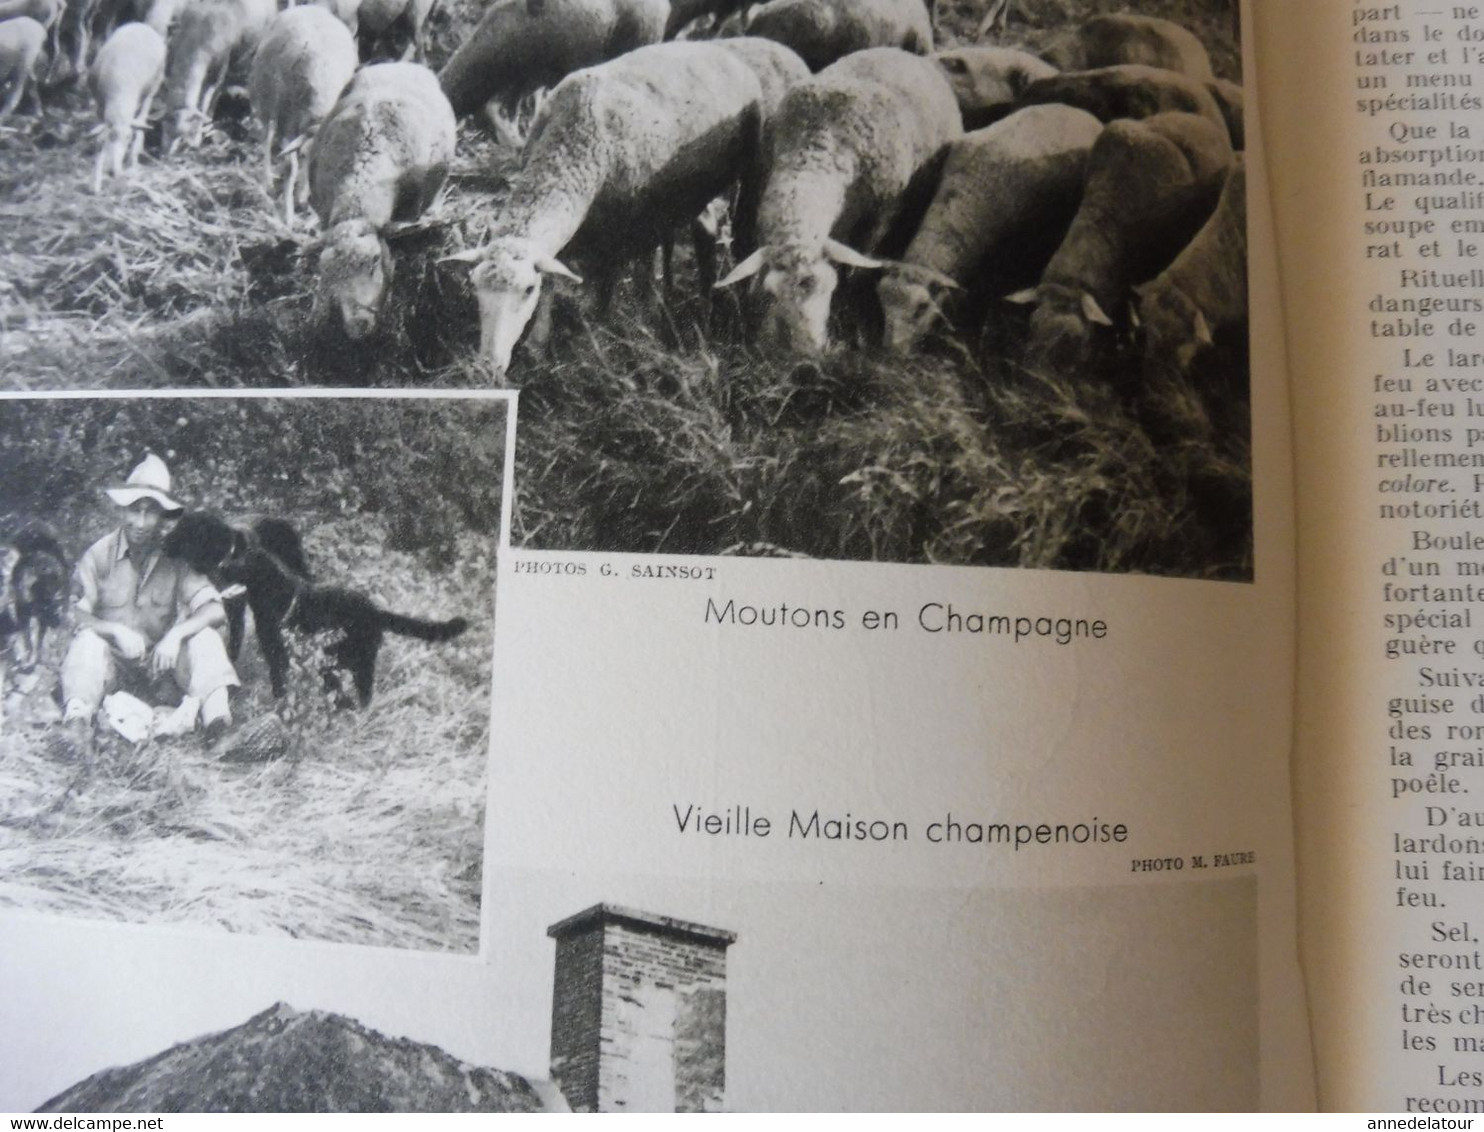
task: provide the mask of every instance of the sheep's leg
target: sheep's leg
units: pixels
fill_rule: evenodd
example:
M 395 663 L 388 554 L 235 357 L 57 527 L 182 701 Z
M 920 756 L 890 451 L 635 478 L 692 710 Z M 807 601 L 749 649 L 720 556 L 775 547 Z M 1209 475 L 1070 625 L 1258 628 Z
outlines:
M 127 164 L 131 167 L 137 166 L 139 155 L 142 149 L 150 111 L 159 83 L 145 92 L 140 107 L 132 125 L 132 136 L 126 159 Z
M 105 169 L 113 144 L 111 135 L 105 135 L 101 145 L 94 165 L 93 188 L 94 195 L 101 194 Z
M 273 149 L 277 124 L 271 119 L 265 124 L 263 146 L 264 178 L 264 185 L 271 199 L 276 183 L 276 175 Z
M 674 295 L 673 277 L 674 265 L 674 232 L 666 234 L 659 247 L 660 284 L 659 297 L 662 305 L 668 307 L 673 303 Z M 649 290 L 654 293 L 654 276 L 652 271 L 649 275 Z
M 709 204 L 707 209 L 691 221 L 690 228 L 691 239 L 697 267 L 698 287 L 701 294 L 708 296 L 712 294 L 717 275 L 717 242 L 719 231 L 719 222 L 717 214 Z
M 312 139 L 306 140 L 294 156 L 296 160 L 302 159 L 302 164 L 297 167 L 295 186 L 295 202 L 298 209 L 303 210 L 309 207 L 309 185 L 308 170 L 311 148 L 313 143 Z
M 524 337 L 528 349 L 534 352 L 545 353 L 550 342 L 552 326 L 552 296 L 548 288 L 543 288 Z
M 299 176 L 299 157 L 297 148 L 289 153 L 287 157 L 288 167 L 284 189 L 284 218 L 286 226 L 290 227 L 294 224 L 296 187 Z
M 25 90 L 26 82 L 26 76 L 23 72 L 11 87 L 4 104 L 0 106 L 0 121 L 9 116 L 16 108 Z

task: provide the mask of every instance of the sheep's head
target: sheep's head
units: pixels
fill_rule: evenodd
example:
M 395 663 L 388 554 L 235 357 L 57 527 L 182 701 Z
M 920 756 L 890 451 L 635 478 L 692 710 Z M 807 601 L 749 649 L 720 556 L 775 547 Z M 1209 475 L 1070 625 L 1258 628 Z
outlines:
M 559 275 L 581 284 L 582 280 L 562 263 L 530 241 L 521 238 L 503 237 L 494 240 L 483 249 L 455 254 L 445 258 L 476 263 L 470 277 L 480 309 L 481 339 L 480 352 L 498 377 L 508 370 L 513 352 L 534 315 L 541 296 L 543 276 L 549 274 Z
M 1008 49 L 981 47 L 935 52 L 932 57 L 948 79 L 965 120 L 965 129 L 983 127 L 1016 103 L 1033 77 L 1020 59 L 1019 53 Z M 1045 70 L 1049 73 L 1054 69 L 1047 66 Z
M 889 351 L 899 355 L 909 354 L 944 316 L 941 303 L 945 294 L 959 288 L 959 284 L 949 277 L 931 269 L 915 265 L 899 264 L 882 277 L 877 289 L 884 316 L 884 344 Z
M 835 240 L 829 238 L 819 252 L 814 253 L 792 246 L 761 248 L 741 262 L 717 287 L 729 286 L 763 271 L 760 287 L 767 297 L 762 332 L 764 340 L 791 353 L 816 354 L 824 352 L 829 346 L 828 317 L 839 277 L 834 263 L 880 270 L 884 263 L 856 252 Z
M 1135 289 L 1135 317 L 1144 337 L 1146 368 L 1162 367 L 1183 378 L 1189 375 L 1197 357 L 1203 350 L 1213 345 L 1212 333 L 1201 309 L 1185 292 L 1169 286 L 1161 286 L 1156 282 Z
M 320 277 L 316 300 L 316 309 L 320 318 L 327 318 L 337 311 L 346 335 L 352 339 L 361 339 L 373 331 L 390 283 L 393 269 L 390 251 L 373 224 L 363 217 L 339 223 L 330 230 L 319 264 Z
M 1035 364 L 1065 372 L 1078 368 L 1086 363 L 1093 349 L 1095 326 L 1113 327 L 1113 322 L 1089 292 L 1060 284 L 1043 283 L 1038 287 L 1009 296 L 1008 301 L 1016 303 L 1033 303 L 1037 306 L 1031 317 L 1029 354 Z

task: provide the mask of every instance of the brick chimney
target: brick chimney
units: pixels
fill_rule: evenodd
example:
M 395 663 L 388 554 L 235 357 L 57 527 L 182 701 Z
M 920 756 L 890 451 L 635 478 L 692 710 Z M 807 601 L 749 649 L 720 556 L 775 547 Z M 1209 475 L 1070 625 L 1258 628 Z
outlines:
M 551 1056 L 551 1074 L 574 1111 L 717 1111 L 723 1107 L 725 1080 L 725 956 L 736 933 L 608 904 L 598 904 L 550 926 L 547 934 L 556 940 Z

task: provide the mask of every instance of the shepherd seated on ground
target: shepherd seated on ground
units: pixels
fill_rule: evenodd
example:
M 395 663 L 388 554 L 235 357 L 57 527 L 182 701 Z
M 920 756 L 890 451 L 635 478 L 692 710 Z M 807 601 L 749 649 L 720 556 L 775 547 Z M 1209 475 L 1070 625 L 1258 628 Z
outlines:
M 216 740 L 231 724 L 229 691 L 240 683 L 218 629 L 227 623 L 221 597 L 210 581 L 178 559 L 165 556 L 160 548 L 170 521 L 181 514 L 185 506 L 172 498 L 170 470 L 160 458 L 150 453 L 133 469 L 123 486 L 104 489 L 121 514 L 122 525 L 87 548 L 75 568 L 72 585 L 74 621 L 77 628 L 61 668 L 63 726 L 79 755 L 91 749 L 93 722 L 106 695 L 123 685 L 148 699 L 158 699 L 162 681 L 199 703 L 207 741 Z

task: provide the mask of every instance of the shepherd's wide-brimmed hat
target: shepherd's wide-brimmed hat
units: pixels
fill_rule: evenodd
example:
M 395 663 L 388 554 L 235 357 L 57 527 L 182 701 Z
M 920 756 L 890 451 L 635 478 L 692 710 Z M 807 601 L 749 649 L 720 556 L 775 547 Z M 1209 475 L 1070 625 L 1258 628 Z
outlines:
M 122 507 L 128 507 L 141 499 L 150 499 L 158 504 L 166 513 L 176 513 L 185 510 L 184 505 L 170 497 L 171 477 L 168 467 L 159 457 L 151 453 L 147 455 L 130 473 L 123 486 L 106 488 L 106 493 L 113 502 Z

